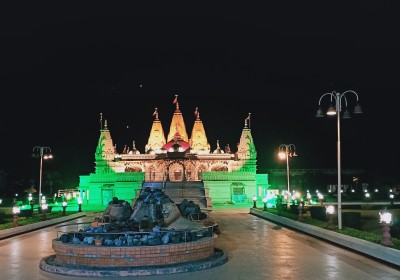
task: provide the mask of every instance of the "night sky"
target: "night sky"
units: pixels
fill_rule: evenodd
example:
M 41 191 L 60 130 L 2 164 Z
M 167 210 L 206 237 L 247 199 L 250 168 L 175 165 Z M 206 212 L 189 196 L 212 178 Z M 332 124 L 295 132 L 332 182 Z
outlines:
M 199 109 L 211 148 L 215 150 L 217 139 L 223 148 L 228 143 L 234 151 L 239 140 L 245 119 L 250 111 L 252 133 L 258 154 L 258 173 L 266 173 L 267 169 L 287 167 L 276 155 L 280 144 L 295 144 L 299 156 L 290 161 L 291 168 L 337 168 L 337 133 L 336 118 L 315 118 L 319 97 L 326 92 L 352 90 L 358 93 L 364 114 L 341 121 L 342 169 L 357 168 L 399 176 L 399 159 L 398 104 L 400 55 L 399 18 L 395 7 L 376 1 L 361 1 L 355 4 L 339 4 L 335 1 L 330 4 L 277 4 L 261 7 L 183 7 L 131 8 L 120 6 L 95 7 L 27 6 L 3 9 L 0 28 L 1 50 L 0 73 L 1 96 L 0 121 L 2 153 L 0 159 L 0 169 L 7 173 L 9 184 L 20 178 L 39 180 L 39 160 L 31 157 L 33 146 L 50 146 L 55 157 L 52 161 L 45 162 L 43 171 L 56 170 L 62 174 L 66 189 L 78 186 L 79 176 L 94 172 L 94 154 L 99 135 L 99 112 L 107 119 L 112 137 L 120 153 L 125 144 L 136 142 L 136 146 L 142 153 L 149 136 L 154 108 L 159 107 L 159 116 L 167 136 L 174 108 L 173 99 L 178 93 L 180 106 L 185 119 L 187 132 L 191 135 L 195 106 Z M 355 104 L 354 95 L 347 95 L 351 113 Z M 325 109 L 330 105 L 327 97 L 322 102 Z

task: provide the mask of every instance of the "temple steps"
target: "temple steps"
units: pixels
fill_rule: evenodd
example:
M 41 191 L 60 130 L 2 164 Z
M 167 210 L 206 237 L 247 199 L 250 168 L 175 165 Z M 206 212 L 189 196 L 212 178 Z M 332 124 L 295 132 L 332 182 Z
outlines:
M 143 182 L 143 188 L 150 187 L 152 190 L 157 189 L 162 189 L 166 195 L 167 195 L 177 204 L 179 204 L 185 199 L 192 201 L 200 206 L 200 208 L 205 208 L 212 207 L 211 203 L 211 199 L 206 195 L 208 192 L 204 187 L 204 183 L 201 181 L 188 181 L 184 182 L 180 181 L 178 182 L 165 182 L 165 184 L 162 182 Z

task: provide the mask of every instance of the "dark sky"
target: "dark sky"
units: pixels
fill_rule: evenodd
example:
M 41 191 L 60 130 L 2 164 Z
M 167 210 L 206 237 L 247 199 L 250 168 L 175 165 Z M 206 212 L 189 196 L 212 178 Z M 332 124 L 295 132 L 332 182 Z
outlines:
M 360 168 L 373 171 L 399 172 L 399 145 L 397 108 L 400 55 L 399 19 L 396 8 L 380 1 L 361 1 L 351 4 L 338 2 L 305 4 L 292 1 L 268 6 L 184 7 L 127 7 L 112 5 L 102 7 L 46 6 L 3 7 L 0 28 L 1 50 L 0 73 L 1 98 L 0 121 L 2 154 L 0 164 L 11 180 L 15 178 L 38 178 L 39 161 L 30 157 L 34 146 L 50 146 L 56 158 L 45 164 L 44 169 L 61 171 L 67 188 L 78 185 L 79 176 L 94 171 L 94 154 L 99 134 L 99 113 L 103 112 L 108 121 L 112 136 L 119 149 L 135 140 L 139 150 L 143 151 L 149 135 L 154 107 L 158 107 L 161 121 L 167 134 L 174 109 L 172 102 L 175 94 L 179 94 L 179 100 L 189 135 L 194 121 L 193 110 L 198 106 L 212 149 L 216 149 L 216 141 L 235 148 L 248 113 L 252 113 L 251 127 L 258 155 L 258 173 L 264 173 L 271 168 L 285 168 L 285 163 L 276 159 L 279 144 L 295 144 L 299 156 L 291 161 L 291 168 L 337 168 L 337 133 L 336 118 L 315 119 L 319 97 L 326 92 L 353 90 L 358 93 L 364 113 L 341 123 L 342 168 Z M 355 107 L 354 95 L 348 95 L 350 110 Z M 326 107 L 330 104 L 326 97 L 322 103 Z

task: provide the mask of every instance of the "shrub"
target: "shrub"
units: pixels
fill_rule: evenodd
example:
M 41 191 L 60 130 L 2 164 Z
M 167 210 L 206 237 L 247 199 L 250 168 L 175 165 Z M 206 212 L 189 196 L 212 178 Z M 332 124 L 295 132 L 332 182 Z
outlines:
M 344 227 L 348 227 L 356 229 L 361 229 L 361 213 L 359 212 L 343 212 L 342 215 L 342 219 L 343 225 Z
M 311 206 L 309 209 L 310 213 L 312 218 L 315 219 L 323 221 L 326 221 L 326 208 L 323 206 Z

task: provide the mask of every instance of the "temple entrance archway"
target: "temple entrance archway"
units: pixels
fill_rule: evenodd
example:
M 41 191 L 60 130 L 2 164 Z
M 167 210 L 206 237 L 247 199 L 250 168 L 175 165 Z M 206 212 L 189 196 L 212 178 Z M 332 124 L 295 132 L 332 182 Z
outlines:
M 168 164 L 167 169 L 167 180 L 170 181 L 186 181 L 185 172 L 186 174 L 186 169 L 184 164 L 180 161 L 175 161 Z

